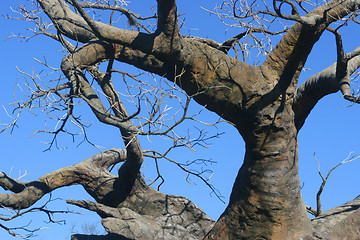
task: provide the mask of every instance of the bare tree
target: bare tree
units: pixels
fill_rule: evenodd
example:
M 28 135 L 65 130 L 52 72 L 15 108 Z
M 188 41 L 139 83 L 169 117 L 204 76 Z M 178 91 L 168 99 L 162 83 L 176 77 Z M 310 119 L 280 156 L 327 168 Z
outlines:
M 73 112 L 78 104 L 85 102 L 100 122 L 117 127 L 120 131 L 126 149 L 111 149 L 98 154 L 78 164 L 52 172 L 33 182 L 21 183 L 3 174 L 0 183 L 3 188 L 12 192 L 0 195 L 1 207 L 19 210 L 30 207 L 45 194 L 63 186 L 81 184 L 97 202 L 68 200 L 69 203 L 97 212 L 103 218 L 102 223 L 109 234 L 98 239 L 331 239 L 355 239 L 360 237 L 358 229 L 359 220 L 358 199 L 320 215 L 311 222 L 301 196 L 298 172 L 298 153 L 297 136 L 306 119 L 319 100 L 325 96 L 340 91 L 345 100 L 355 104 L 360 102 L 352 92 L 350 80 L 360 65 L 359 48 L 345 54 L 340 30 L 350 23 L 358 23 L 357 14 L 360 1 L 334 0 L 318 5 L 308 1 L 275 0 L 269 5 L 264 1 L 224 1 L 210 12 L 217 15 L 227 26 L 241 28 L 240 33 L 221 44 L 209 39 L 181 35 L 181 20 L 174 0 L 157 0 L 156 14 L 145 17 L 128 10 L 124 1 L 36 0 L 32 11 L 20 6 L 21 19 L 36 23 L 35 35 L 45 35 L 61 43 L 68 55 L 62 59 L 60 69 L 65 77 L 59 77 L 54 85 L 42 85 L 40 76 L 27 74 L 34 87 L 28 84 L 31 94 L 27 101 L 17 100 L 15 107 L 19 114 L 24 109 L 39 106 L 58 122 L 57 129 L 45 131 L 55 136 L 49 147 L 55 146 L 57 134 L 64 132 L 75 135 L 64 127 L 71 122 L 86 134 L 86 123 Z M 194 172 L 169 158 L 169 151 L 184 145 L 189 148 L 205 143 L 208 138 L 200 130 L 199 137 L 192 138 L 188 135 L 178 135 L 176 127 L 185 120 L 195 120 L 196 115 L 189 115 L 188 111 L 191 98 L 236 127 L 246 143 L 245 159 L 236 179 L 227 208 L 216 223 L 207 217 L 203 211 L 183 197 L 165 195 L 148 186 L 139 172 L 145 157 L 165 158 L 173 162 L 188 174 L 197 176 L 217 193 L 202 172 Z M 337 62 L 297 86 L 300 74 L 314 45 L 325 31 L 331 32 L 336 40 Z M 113 66 L 118 60 L 167 80 L 161 84 L 149 84 L 140 77 L 118 70 Z M 166 151 L 142 150 L 139 139 L 141 135 L 147 136 L 154 135 L 172 139 L 172 144 Z M 120 74 L 124 80 L 122 85 L 133 104 L 133 112 L 129 113 L 122 100 L 123 96 L 115 89 L 114 74 Z M 181 114 L 171 114 L 163 104 L 166 97 L 179 99 Z M 113 26 L 115 12 L 128 22 L 128 29 Z M 266 54 L 262 64 L 252 65 L 245 62 L 253 55 Z M 123 163 L 116 176 L 107 170 L 119 162 Z M 281 40 L 274 46 L 272 37 L 280 36 Z M 74 235 L 73 239 L 88 239 L 82 235 Z M 138 84 L 128 84 L 128 77 Z M 7 128 L 16 125 L 17 117 Z M 42 12 L 51 20 L 47 24 Z M 139 115 L 145 107 L 147 115 Z M 103 14 L 99 21 L 99 10 Z

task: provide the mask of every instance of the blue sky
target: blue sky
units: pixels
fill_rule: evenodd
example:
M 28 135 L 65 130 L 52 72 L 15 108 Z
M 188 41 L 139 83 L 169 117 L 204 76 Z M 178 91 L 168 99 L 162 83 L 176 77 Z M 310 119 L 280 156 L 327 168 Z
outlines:
M 315 196 L 321 183 L 317 170 L 317 164 L 313 156 L 314 151 L 321 164 L 323 174 L 347 157 L 350 152 L 360 155 L 360 145 L 358 140 L 360 133 L 358 122 L 360 114 L 358 106 L 352 106 L 341 98 L 340 92 L 323 99 L 311 113 L 299 135 L 299 155 L 300 177 L 303 184 L 302 193 L 306 204 L 315 207 Z M 72 144 L 70 137 L 62 136 L 59 144 L 68 148 L 62 151 L 54 149 L 43 152 L 48 146 L 42 143 L 49 140 L 49 136 L 39 134 L 31 137 L 34 132 L 44 126 L 44 117 L 25 112 L 21 117 L 18 126 L 10 138 L 9 130 L 0 135 L 0 170 L 15 178 L 27 174 L 22 180 L 27 181 L 35 180 L 44 174 L 62 167 L 77 163 L 97 153 L 98 150 L 87 144 Z M 16 70 L 16 66 L 24 72 L 39 72 L 45 68 L 33 59 L 46 59 L 51 66 L 59 67 L 63 54 L 59 52 L 60 46 L 55 42 L 44 37 L 38 37 L 26 42 L 20 42 L 14 38 L 2 41 L 12 34 L 28 34 L 27 29 L 33 25 L 0 17 L 0 71 L 2 86 L 0 90 L 0 124 L 8 123 L 12 120 L 6 116 L 3 106 L 11 113 L 9 103 L 14 102 L 14 91 L 17 81 L 21 86 L 24 77 Z M 232 126 L 223 122 L 219 127 L 220 131 L 226 133 L 219 139 L 210 140 L 212 145 L 209 149 L 199 149 L 195 155 L 186 150 L 176 153 L 176 159 L 184 161 L 199 158 L 208 158 L 218 163 L 210 166 L 214 173 L 212 182 L 221 192 L 227 203 L 234 179 L 243 161 L 244 144 L 241 138 Z M 91 199 L 80 186 L 73 186 L 53 192 L 52 198 L 57 200 L 51 203 L 50 208 L 58 210 L 68 209 L 75 211 L 81 211 L 83 215 L 56 215 L 57 220 L 66 220 L 66 225 L 44 224 L 47 219 L 42 213 L 34 213 L 10 223 L 19 226 L 32 221 L 32 226 L 41 226 L 45 227 L 35 239 L 45 239 L 49 236 L 55 240 L 68 239 L 72 231 L 82 232 L 85 225 L 98 224 L 98 233 L 104 233 L 96 214 L 68 205 L 63 201 L 67 199 Z M 219 201 L 203 183 L 195 180 L 193 184 L 188 184 L 185 180 L 185 174 L 179 171 L 172 165 L 166 162 L 160 162 L 166 181 L 160 191 L 187 197 L 200 207 L 211 217 L 216 220 L 227 205 Z M 228 31 L 215 16 L 209 16 L 200 6 L 211 8 L 217 1 L 191 1 L 185 0 L 178 4 L 179 12 L 186 12 L 186 23 L 187 31 L 196 36 L 208 37 L 221 42 L 232 36 L 237 30 Z M 359 171 L 360 161 L 356 161 L 340 167 L 332 174 L 321 197 L 324 210 L 337 206 L 356 197 L 360 191 L 358 183 L 360 179 Z M 323 38 L 317 43 L 306 65 L 310 70 L 304 72 L 301 77 L 302 81 L 311 75 L 323 69 L 335 61 L 335 42 L 331 34 L 325 34 Z M 85 110 L 83 114 L 94 124 L 89 131 L 90 138 L 105 148 L 121 147 L 119 135 L 112 127 L 101 125 Z M 343 34 L 345 50 L 350 51 L 358 45 L 360 36 L 355 27 L 351 26 Z M 1 15 L 11 13 L 10 6 L 17 7 L 15 1 L 0 1 Z M 149 142 L 145 139 L 141 139 L 144 148 L 157 148 L 158 141 Z M 202 119 L 218 119 L 213 113 L 205 112 Z M 153 170 L 149 161 L 143 171 L 151 176 Z M 0 229 L 0 239 L 12 239 L 9 235 Z M 143 4 L 136 4 L 133 9 L 138 9 Z M 214 133 L 215 129 L 209 128 L 208 133 Z M 49 197 L 45 196 L 42 204 Z M 193 109 L 199 108 L 194 104 Z

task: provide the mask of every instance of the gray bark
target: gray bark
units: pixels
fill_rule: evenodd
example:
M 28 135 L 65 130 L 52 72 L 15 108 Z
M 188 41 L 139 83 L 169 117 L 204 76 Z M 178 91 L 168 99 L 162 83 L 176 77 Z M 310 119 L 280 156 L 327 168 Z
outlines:
M 61 67 L 72 88 L 72 96 L 82 98 L 89 106 L 99 121 L 112 125 L 119 129 L 126 147 L 126 155 L 121 151 L 105 152 L 106 158 L 103 166 L 97 165 L 92 159 L 99 159 L 98 155 L 82 163 L 60 170 L 22 188 L 15 182 L 4 175 L 1 185 L 13 189 L 14 194 L 0 194 L 0 202 L 3 206 L 18 209 L 30 206 L 46 193 L 62 186 L 81 184 L 97 202 L 73 201 L 68 202 L 96 212 L 103 218 L 102 223 L 109 234 L 102 237 L 74 235 L 73 239 L 200 239 L 317 239 L 360 238 L 358 227 L 358 199 L 323 214 L 311 222 L 306 212 L 300 192 L 300 183 L 298 173 L 298 154 L 297 135 L 310 111 L 322 97 L 340 90 L 345 73 L 354 71 L 360 66 L 358 57 L 352 56 L 347 65 L 340 68 L 339 63 L 314 76 L 297 88 L 300 73 L 314 45 L 329 25 L 358 9 L 360 1 L 333 0 L 317 8 L 305 16 L 277 14 L 281 17 L 298 21 L 287 32 L 261 66 L 252 66 L 231 57 L 222 51 L 190 38 L 181 37 L 177 19 L 176 1 L 172 0 L 158 0 L 158 27 L 156 32 L 147 34 L 118 28 L 92 20 L 75 0 L 69 0 L 81 15 L 75 14 L 64 0 L 37 0 L 61 34 L 71 39 L 86 43 L 63 59 Z M 118 60 L 164 77 L 178 85 L 199 103 L 233 124 L 245 140 L 246 146 L 245 160 L 235 181 L 229 204 L 216 224 L 187 198 L 166 195 L 148 187 L 138 173 L 143 160 L 143 154 L 137 135 L 139 130 L 133 126 L 109 78 L 100 74 L 94 77 L 107 97 L 113 113 L 105 107 L 82 72 L 86 68 L 108 60 Z M 124 161 L 117 177 L 107 172 L 108 162 Z M 48 185 L 49 178 L 55 176 L 54 180 Z

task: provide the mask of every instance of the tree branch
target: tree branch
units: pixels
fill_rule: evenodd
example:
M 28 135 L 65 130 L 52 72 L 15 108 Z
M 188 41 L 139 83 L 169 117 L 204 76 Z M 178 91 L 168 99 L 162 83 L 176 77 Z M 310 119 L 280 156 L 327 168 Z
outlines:
M 292 87 L 295 91 L 298 77 L 313 46 L 318 40 L 323 32 L 329 24 L 336 21 L 349 14 L 352 10 L 358 8 L 359 2 L 355 1 L 349 1 L 333 0 L 317 8 L 305 16 L 310 19 L 322 19 L 320 22 L 313 25 L 297 23 L 293 25 L 290 29 L 284 36 L 273 51 L 269 55 L 262 66 L 264 70 L 268 69 L 279 77 L 281 76 L 289 81 L 293 81 Z M 292 84 L 288 83 L 286 84 L 290 86 Z M 270 75 L 272 73 L 266 73 Z
M 325 212 L 311 221 L 317 236 L 321 239 L 342 239 L 347 236 L 354 237 L 355 239 L 359 235 L 358 231 L 358 227 L 360 223 L 360 208 L 359 210 L 360 202 L 360 197 L 358 196 L 353 200 L 342 205 L 338 207 L 333 208 Z
M 316 157 L 314 152 L 314 157 L 318 164 L 318 173 L 320 176 L 322 180 L 322 182 L 320 186 L 316 196 L 317 208 L 315 213 L 315 217 L 320 216 L 318 215 L 322 214 L 321 195 L 327 182 L 328 178 L 329 178 L 331 173 L 337 168 L 343 164 L 349 163 L 358 159 L 360 156 L 352 156 L 353 153 L 351 152 L 346 159 L 345 159 L 329 170 L 325 178 L 320 171 L 320 163 L 318 159 Z
M 93 63 L 99 62 L 107 56 L 106 49 L 99 47 L 102 45 L 96 44 L 92 45 L 90 44 L 81 49 L 84 51 L 79 51 L 63 59 L 62 64 L 62 68 L 64 73 L 72 84 L 74 89 L 79 88 L 80 97 L 84 99 L 90 107 L 97 118 L 101 122 L 115 126 L 120 129 L 127 152 L 128 159 L 121 167 L 119 170 L 119 176 L 121 181 L 134 182 L 143 161 L 142 151 L 137 138 L 138 129 L 128 120 L 123 120 L 128 116 L 122 105 L 117 95 L 109 85 L 106 86 L 102 84 L 100 80 L 100 84 L 107 95 L 110 105 L 115 107 L 114 111 L 115 115 L 109 113 L 94 91 L 92 87 L 86 79 L 80 68 L 82 66 L 86 66 L 89 61 Z
M 300 15 L 295 3 L 292 2 L 287 0 L 273 0 L 273 6 L 275 11 L 278 16 L 284 19 L 288 20 L 292 20 L 300 23 L 304 25 L 312 26 L 312 27 L 321 23 L 326 19 L 325 16 L 318 15 L 308 16 L 310 15 L 300 16 Z M 290 15 L 284 14 L 282 13 L 281 8 L 286 4 L 290 6 L 291 8 L 291 13 Z M 276 2 L 280 2 L 279 6 Z
M 293 108 L 296 115 L 295 118 L 297 129 L 300 130 L 304 123 L 307 117 L 320 99 L 327 95 L 334 93 L 339 91 L 339 84 L 341 80 L 337 75 L 337 63 L 335 63 L 330 66 L 322 71 L 314 75 L 309 78 L 302 84 L 298 88 L 295 95 L 294 100 Z M 360 66 L 360 58 L 359 54 L 360 50 L 360 46 L 353 51 L 345 55 L 345 59 L 347 59 L 347 74 L 352 75 Z
M 233 47 L 236 42 L 245 36 L 253 32 L 256 33 L 265 33 L 269 35 L 276 35 L 287 32 L 288 30 L 289 29 L 280 30 L 282 31 L 273 32 L 266 29 L 258 28 L 249 28 L 248 30 L 237 35 L 225 41 L 221 44 L 221 50 L 225 52 L 226 53 Z
M 17 210 L 28 208 L 46 194 L 51 192 L 56 189 L 61 187 L 79 184 L 83 185 L 87 192 L 98 201 L 101 202 L 113 189 L 112 185 L 116 178 L 106 170 L 112 165 L 126 160 L 126 155 L 125 150 L 119 149 L 111 149 L 87 159 L 80 163 L 67 167 L 56 170 L 41 177 L 38 180 L 27 183 L 20 183 L 10 178 L 3 173 L 1 174 L 0 185 L 5 189 L 15 192 L 14 194 L 8 193 L 4 193 L 0 194 L 0 205 L 4 208 L 11 208 Z M 99 169 L 102 171 L 94 171 L 94 169 Z
M 67 200 L 68 203 L 96 212 L 102 217 L 102 224 L 108 232 L 120 238 L 123 237 L 130 239 L 202 239 L 215 223 L 205 213 L 189 200 L 179 196 L 167 195 L 151 189 L 146 195 L 138 193 L 137 201 L 128 206 L 120 206 L 116 208 L 109 207 L 102 204 L 86 201 Z M 147 207 L 140 205 L 145 203 Z
M 179 40 L 179 31 L 177 25 L 177 16 L 175 19 L 169 20 L 167 16 L 165 18 L 162 12 L 166 13 L 168 11 L 170 15 L 176 15 L 176 4 L 174 8 L 175 1 L 171 4 L 171 9 L 168 9 L 168 3 L 160 1 L 159 9 L 158 10 L 160 15 L 158 21 L 160 29 L 156 34 L 146 34 L 134 31 L 123 29 L 121 29 L 95 21 L 88 16 L 88 15 L 80 5 L 77 0 L 69 0 L 81 15 L 99 39 L 109 42 L 118 44 L 129 47 L 133 49 L 137 49 L 145 53 L 153 54 L 157 57 L 168 59 L 175 57 L 171 54 L 180 49 Z M 167 29 L 171 24 L 175 24 L 171 29 Z M 161 33 L 165 33 L 165 38 Z M 173 21 L 171 23 L 167 21 Z M 175 13 L 171 12 L 175 11 Z
M 83 42 L 88 42 L 96 37 L 89 26 L 87 24 L 82 17 L 76 14 L 70 9 L 69 5 L 62 0 L 37 0 L 43 10 L 51 20 L 54 24 L 58 31 L 73 40 Z
M 130 25 L 135 25 L 139 28 L 143 28 L 148 34 L 152 33 L 149 29 L 139 22 L 139 20 L 147 20 L 153 18 L 157 18 L 157 16 L 156 15 L 147 17 L 143 17 L 139 15 L 136 14 L 128 9 L 125 8 L 114 4 L 115 5 L 110 5 L 94 3 L 86 2 L 78 2 L 78 5 L 83 8 L 99 9 L 106 10 L 111 10 L 120 12 L 125 15 L 128 19 Z M 65 1 L 69 2 L 69 0 Z

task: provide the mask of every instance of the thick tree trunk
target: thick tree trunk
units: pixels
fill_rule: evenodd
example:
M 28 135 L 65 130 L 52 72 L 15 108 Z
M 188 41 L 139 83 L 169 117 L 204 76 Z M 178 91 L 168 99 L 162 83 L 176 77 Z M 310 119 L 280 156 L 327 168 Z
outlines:
M 292 109 L 286 102 L 280 100 L 275 103 L 266 107 L 253 117 L 247 117 L 246 126 L 242 131 L 248 136 L 253 136 L 249 139 L 245 139 L 247 143 L 244 163 L 239 172 L 232 191 L 229 205 L 207 237 L 209 239 L 301 239 L 312 238 L 312 227 L 300 193 L 300 183 L 298 175 L 298 158 L 297 133 L 294 122 Z

